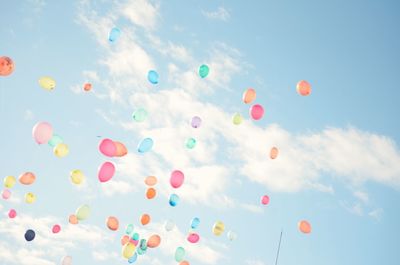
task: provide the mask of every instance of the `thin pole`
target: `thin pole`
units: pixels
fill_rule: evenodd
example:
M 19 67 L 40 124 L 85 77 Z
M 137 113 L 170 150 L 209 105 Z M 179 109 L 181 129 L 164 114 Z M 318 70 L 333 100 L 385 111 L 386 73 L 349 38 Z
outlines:
M 281 230 L 279 243 L 277 253 L 275 264 L 276 265 L 278 264 L 278 260 L 280 249 L 282 236 L 283 230 Z

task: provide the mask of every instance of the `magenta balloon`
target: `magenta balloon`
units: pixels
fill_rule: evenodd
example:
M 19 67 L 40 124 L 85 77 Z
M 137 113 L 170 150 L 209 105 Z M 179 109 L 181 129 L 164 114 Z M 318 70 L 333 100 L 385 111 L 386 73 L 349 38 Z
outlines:
M 270 199 L 267 195 L 265 195 L 261 197 L 261 202 L 263 205 L 267 205 L 269 203 Z
M 100 167 L 98 171 L 98 178 L 100 181 L 101 182 L 106 182 L 110 180 L 113 176 L 115 172 L 115 167 L 113 163 L 109 162 L 104 162 Z
M 184 180 L 184 173 L 179 170 L 175 170 L 171 173 L 170 182 L 171 186 L 174 188 L 178 188 L 183 184 Z
M 52 127 L 49 123 L 45 122 L 39 122 L 34 126 L 32 131 L 32 135 L 34 139 L 38 144 L 42 144 L 46 143 L 51 139 L 53 135 L 53 131 Z
M 191 243 L 197 243 L 199 241 L 200 237 L 197 233 L 190 233 L 187 238 L 187 240 Z
M 264 109 L 261 105 L 257 104 L 256 104 L 252 106 L 251 106 L 250 110 L 250 114 L 253 119 L 255 120 L 259 120 L 263 117 L 264 113 Z
M 99 145 L 99 149 L 102 154 L 106 156 L 111 157 L 115 156 L 117 151 L 117 148 L 114 142 L 114 141 L 111 140 L 106 138 L 101 141 Z

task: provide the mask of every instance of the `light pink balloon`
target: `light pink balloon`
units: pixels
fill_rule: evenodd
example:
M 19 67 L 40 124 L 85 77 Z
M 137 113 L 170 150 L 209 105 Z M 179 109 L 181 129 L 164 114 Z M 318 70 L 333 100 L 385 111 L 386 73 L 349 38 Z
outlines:
M 110 180 L 113 176 L 115 172 L 115 167 L 113 163 L 109 162 L 105 162 L 99 167 L 98 174 L 98 178 L 100 181 L 101 182 L 106 182 Z
M 250 109 L 250 116 L 255 120 L 259 120 L 263 117 L 264 113 L 264 109 L 261 105 L 257 104 L 253 105 L 252 105 Z
M 115 156 L 117 151 L 117 148 L 114 142 L 110 139 L 105 138 L 105 139 L 102 140 L 99 145 L 99 149 L 102 154 L 106 156 L 111 157 Z
M 171 186 L 174 188 L 178 188 L 183 184 L 184 180 L 184 173 L 179 170 L 175 170 L 171 173 L 170 182 Z
M 61 230 L 61 226 L 57 224 L 52 227 L 52 232 L 55 233 L 59 233 Z
M 8 214 L 9 218 L 15 218 L 17 215 L 16 211 L 13 209 L 11 209 Z
M 190 233 L 187 238 L 187 240 L 191 243 L 197 243 L 199 241 L 200 237 L 197 233 Z
M 51 139 L 53 135 L 53 131 L 52 127 L 49 123 L 45 122 L 39 122 L 33 127 L 32 131 L 32 135 L 34 139 L 38 144 L 42 144 L 46 143 Z
M 6 200 L 10 198 L 11 194 L 11 191 L 7 189 L 4 189 L 2 193 L 2 198 Z
M 265 195 L 261 197 L 261 202 L 263 205 L 267 205 L 268 204 L 270 200 L 268 196 L 266 195 Z

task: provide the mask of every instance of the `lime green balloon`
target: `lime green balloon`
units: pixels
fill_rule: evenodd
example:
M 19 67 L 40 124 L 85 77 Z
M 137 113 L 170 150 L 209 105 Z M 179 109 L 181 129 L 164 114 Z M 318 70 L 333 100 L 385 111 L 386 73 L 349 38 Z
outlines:
M 209 67 L 206 65 L 204 64 L 200 66 L 199 69 L 199 74 L 201 78 L 206 78 L 204 77 L 208 76 L 209 72 Z
M 89 206 L 87 205 L 83 205 L 81 206 L 77 209 L 75 214 L 78 220 L 83 220 L 87 219 L 90 215 L 91 210 Z
M 196 144 L 196 140 L 194 138 L 191 138 L 187 139 L 186 143 L 186 147 L 189 149 L 193 149 L 194 148 Z
M 243 119 L 243 118 L 240 113 L 235 113 L 232 118 L 232 121 L 234 125 L 238 125 L 242 123 Z
M 135 111 L 134 112 L 132 115 L 133 119 L 138 122 L 142 122 L 147 118 L 148 114 L 146 110 L 142 108 L 140 108 Z
M 56 134 L 53 134 L 52 138 L 50 139 L 48 143 L 50 145 L 48 146 L 54 147 L 60 143 L 63 143 L 63 139 L 61 138 L 62 137 Z

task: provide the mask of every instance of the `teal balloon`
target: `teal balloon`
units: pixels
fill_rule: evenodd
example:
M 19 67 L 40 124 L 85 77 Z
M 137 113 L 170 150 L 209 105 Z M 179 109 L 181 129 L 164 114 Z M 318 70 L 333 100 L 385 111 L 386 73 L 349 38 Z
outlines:
M 121 30 L 119 28 L 115 27 L 114 28 L 113 27 L 109 33 L 109 35 L 108 39 L 110 42 L 114 42 L 118 39 L 121 34 Z
M 137 122 L 142 122 L 147 118 L 148 114 L 146 110 L 142 108 L 140 108 L 135 111 L 134 112 L 132 115 L 133 119 Z
M 147 249 L 147 243 L 146 239 L 141 239 L 139 247 L 144 251 L 148 250 Z
M 139 248 L 136 248 L 136 251 L 138 255 L 142 255 L 146 253 L 146 250 L 142 250 L 139 246 Z
M 137 260 L 138 254 L 135 252 L 133 256 L 128 259 L 128 263 L 132 264 L 133 263 Z
M 141 153 L 145 153 L 151 150 L 153 146 L 153 140 L 150 138 L 146 138 L 144 139 L 139 143 L 138 148 L 138 152 Z
M 196 229 L 199 225 L 200 223 L 200 219 L 197 217 L 196 217 L 192 219 L 191 223 L 191 227 L 192 229 Z
M 170 206 L 174 207 L 178 204 L 180 199 L 178 195 L 174 194 L 171 194 L 169 200 L 169 202 Z
M 154 84 L 158 84 L 159 80 L 159 74 L 154 70 L 150 70 L 148 73 L 148 79 L 150 83 Z
M 138 233 L 134 233 L 132 237 L 132 239 L 136 241 L 139 240 L 139 234 Z
M 56 134 L 53 134 L 52 138 L 48 141 L 48 145 L 52 147 L 54 147 L 61 143 L 63 143 L 63 139 L 61 138 L 62 137 Z
M 196 144 L 196 140 L 194 138 L 191 138 L 187 139 L 186 143 L 186 147 L 189 149 L 193 149 L 194 148 Z
M 199 69 L 199 74 L 201 78 L 206 78 L 204 77 L 208 76 L 209 72 L 209 67 L 206 65 L 204 64 L 200 66 Z
M 181 262 L 184 258 L 186 253 L 185 249 L 182 247 L 178 247 L 175 252 L 175 259 L 177 262 Z
M 133 232 L 134 228 L 133 224 L 128 224 L 125 231 L 126 234 L 129 235 Z

